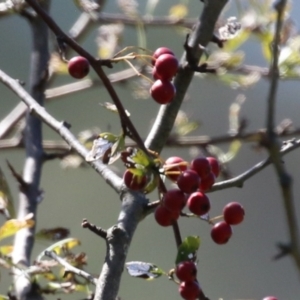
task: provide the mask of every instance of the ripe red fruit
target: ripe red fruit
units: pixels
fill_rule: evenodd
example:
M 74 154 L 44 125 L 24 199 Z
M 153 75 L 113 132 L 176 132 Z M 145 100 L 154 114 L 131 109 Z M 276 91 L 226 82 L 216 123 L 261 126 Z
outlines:
M 177 277 L 180 281 L 194 281 L 196 278 L 197 273 L 197 269 L 195 263 L 191 261 L 183 261 L 176 266 L 175 273 Z
M 206 214 L 210 209 L 210 203 L 209 199 L 204 193 L 200 192 L 193 192 L 189 197 L 187 201 L 187 206 L 192 213 L 199 216 Z
M 262 299 L 265 300 L 277 300 L 279 299 L 273 296 L 268 296 Z
M 208 160 L 211 167 L 211 172 L 215 175 L 216 179 L 219 175 L 220 171 L 220 165 L 217 159 L 213 157 L 206 157 L 207 161 Z
M 242 222 L 244 218 L 245 212 L 243 207 L 240 203 L 236 202 L 229 202 L 223 209 L 223 215 L 225 222 L 226 222 L 231 225 L 236 225 Z
M 196 172 L 192 170 L 187 170 L 183 172 L 182 172 L 180 176 L 178 177 L 177 182 L 179 189 L 185 193 L 189 194 L 195 192 L 198 188 L 200 184 L 201 181 L 200 178 Z
M 165 104 L 170 103 L 175 95 L 176 92 L 175 87 L 171 82 L 166 80 L 162 81 L 163 80 L 157 79 L 153 84 L 150 90 L 150 93 L 152 97 L 157 103 L 161 104 Z
M 213 185 L 215 182 L 215 176 L 211 171 L 206 177 L 201 179 L 200 188 L 200 190 L 204 192 L 209 190 Z
M 87 59 L 81 56 L 76 56 L 69 60 L 68 65 L 68 71 L 71 76 L 77 79 L 81 79 L 85 77 L 89 72 L 89 63 Z
M 164 227 L 166 227 L 172 225 L 172 223 L 178 219 L 180 215 L 180 211 L 172 211 L 168 210 L 165 206 L 161 205 L 159 205 L 156 209 L 154 215 L 155 218 L 158 224 Z
M 178 61 L 176 57 L 174 55 L 170 54 L 162 54 L 157 58 L 155 63 L 156 73 L 160 79 L 165 80 L 171 80 L 173 76 L 174 77 L 178 70 Z
M 186 199 L 185 195 L 181 190 L 177 189 L 173 189 L 166 192 L 163 198 L 163 205 L 168 209 L 171 211 L 181 211 L 184 207 L 186 203 Z
M 154 53 L 153 52 L 153 56 L 152 65 L 155 65 L 156 60 L 160 55 L 165 54 L 170 54 L 174 56 L 174 54 L 171 49 L 170 49 L 166 47 L 161 47 L 157 49 L 156 49 Z
M 224 221 L 220 221 L 222 222 L 217 223 L 212 227 L 211 232 L 211 236 L 214 242 L 218 244 L 223 244 L 227 243 L 230 238 L 232 234 L 232 230 L 230 225 Z
M 209 162 L 206 158 L 206 157 L 201 156 L 196 158 L 191 162 L 191 169 L 197 172 L 197 173 L 200 177 L 202 179 L 206 177 L 210 174 L 211 170 L 211 168 Z
M 180 174 L 179 172 L 181 172 L 187 170 L 187 166 L 186 164 L 180 164 L 180 163 L 186 162 L 180 157 L 174 156 L 173 157 L 169 157 L 165 162 L 164 167 L 166 173 L 174 172 L 178 172 L 178 174 L 166 174 L 166 175 L 169 179 L 176 182 Z M 169 165 L 174 165 L 176 166 L 169 167 Z
M 196 300 L 198 297 L 201 291 L 201 289 L 198 282 L 196 281 L 182 281 L 179 287 L 179 292 L 182 298 L 186 300 Z
M 123 178 L 125 184 L 129 189 L 136 190 L 141 190 L 146 187 L 148 180 L 146 175 L 137 175 L 133 174 L 130 170 L 127 169 L 124 173 Z

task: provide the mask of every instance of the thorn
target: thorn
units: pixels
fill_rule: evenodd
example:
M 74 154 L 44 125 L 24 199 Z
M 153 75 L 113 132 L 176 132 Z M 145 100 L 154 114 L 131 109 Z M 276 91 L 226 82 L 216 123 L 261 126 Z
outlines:
M 279 253 L 278 253 L 271 259 L 274 260 L 278 260 L 286 256 L 291 254 L 292 249 L 291 244 L 287 244 L 279 242 L 278 244 L 277 242 L 277 248 L 279 248 Z
M 25 191 L 27 190 L 29 185 L 24 180 L 20 174 L 16 172 L 16 171 L 13 166 L 12 166 L 8 160 L 6 160 L 8 166 L 12 174 L 15 178 L 19 184 L 20 186 L 20 190 Z

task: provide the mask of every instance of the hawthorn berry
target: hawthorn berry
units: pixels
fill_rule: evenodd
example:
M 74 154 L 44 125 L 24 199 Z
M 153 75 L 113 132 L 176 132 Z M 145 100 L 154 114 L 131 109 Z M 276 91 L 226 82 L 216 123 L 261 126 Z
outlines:
M 200 178 L 196 172 L 192 170 L 186 170 L 181 173 L 177 180 L 177 184 L 180 190 L 188 194 L 195 192 L 197 190 L 199 186 L 201 181 Z
M 181 211 L 185 205 L 186 203 L 186 197 L 184 193 L 181 190 L 177 189 L 171 189 L 173 190 L 169 190 L 164 194 L 163 199 L 163 205 L 168 209 L 171 211 Z
M 215 176 L 211 171 L 205 178 L 201 178 L 201 182 L 199 188 L 200 186 L 200 190 L 204 192 L 209 190 L 213 185 L 215 182 Z
M 161 47 L 157 49 L 156 49 L 154 53 L 153 52 L 153 56 L 152 65 L 155 65 L 156 60 L 160 55 L 165 54 L 170 54 L 174 56 L 174 54 L 171 49 L 170 49 L 166 47 Z
M 77 79 L 81 79 L 85 77 L 89 72 L 89 63 L 87 59 L 81 56 L 76 56 L 69 60 L 68 65 L 68 71 L 71 76 Z
M 170 103 L 175 95 L 176 92 L 175 87 L 170 81 L 166 80 L 161 80 L 159 79 L 155 81 L 150 89 L 150 93 L 152 97 L 157 103 L 161 104 L 165 104 Z
M 243 221 L 245 213 L 243 206 L 239 203 L 237 202 L 229 202 L 223 209 L 223 215 L 225 222 L 226 222 L 231 225 L 235 225 L 239 224 Z
M 187 165 L 183 163 L 185 162 L 181 157 L 173 156 L 174 157 L 169 157 L 165 162 L 164 167 L 165 171 L 165 175 L 171 180 L 176 182 L 181 172 L 187 170 Z M 178 172 L 178 174 L 169 174 L 172 172 Z M 175 166 L 170 167 L 168 166 L 173 165 Z
M 154 215 L 155 219 L 160 226 L 166 227 L 172 225 L 172 223 L 178 219 L 180 215 L 180 211 L 171 211 L 164 206 L 163 205 L 159 205 L 156 209 Z
M 200 192 L 193 192 L 189 197 L 187 201 L 187 206 L 192 213 L 199 216 L 206 214 L 210 209 L 210 203 L 209 199 L 204 193 Z
M 277 300 L 279 299 L 273 296 L 268 296 L 262 299 L 265 300 Z
M 132 173 L 128 168 L 124 173 L 123 178 L 125 184 L 129 189 L 137 191 L 140 190 L 144 189 L 146 187 L 148 180 L 147 176 L 145 175 L 136 175 Z
M 215 175 L 216 179 L 219 175 L 220 171 L 220 165 L 217 159 L 213 157 L 206 157 L 206 159 L 207 159 L 209 163 L 211 168 L 211 172 Z
M 208 176 L 211 172 L 211 167 L 209 162 L 206 158 L 206 157 L 201 156 L 196 158 L 191 162 L 191 169 L 195 171 L 200 177 L 202 179 Z
M 177 277 L 180 281 L 194 281 L 196 278 L 197 273 L 197 269 L 195 263 L 191 261 L 185 261 L 181 262 L 176 266 L 175 273 Z
M 184 281 L 180 283 L 179 288 L 179 292 L 182 298 L 186 300 L 196 300 L 198 297 L 201 291 L 201 289 L 199 283 L 196 281 Z
M 171 80 L 177 72 L 178 70 L 178 61 L 176 57 L 174 55 L 170 54 L 162 54 L 157 58 L 155 63 L 156 73 L 159 78 L 163 80 Z
M 216 223 L 211 229 L 211 237 L 215 243 L 219 244 L 223 244 L 227 243 L 230 238 L 232 234 L 232 229 L 230 225 L 224 221 L 223 221 Z

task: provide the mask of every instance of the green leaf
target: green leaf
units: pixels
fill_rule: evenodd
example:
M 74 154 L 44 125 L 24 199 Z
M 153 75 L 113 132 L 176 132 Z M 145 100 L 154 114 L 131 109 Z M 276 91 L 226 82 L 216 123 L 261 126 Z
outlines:
M 198 249 L 200 246 L 200 238 L 197 236 L 187 236 L 179 247 L 175 263 L 176 265 L 181 262 L 184 261 L 190 260 L 195 261 L 196 259 L 196 253 Z
M 134 148 L 134 150 L 131 156 L 130 157 L 134 163 L 135 162 L 138 166 L 139 165 L 145 168 L 149 166 L 150 165 L 152 161 L 151 160 L 144 151 L 138 148 Z
M 125 265 L 130 276 L 131 276 L 148 280 L 151 280 L 159 277 L 162 275 L 166 274 L 162 269 L 151 263 L 142 262 L 138 261 L 132 261 L 134 262 L 129 262 Z

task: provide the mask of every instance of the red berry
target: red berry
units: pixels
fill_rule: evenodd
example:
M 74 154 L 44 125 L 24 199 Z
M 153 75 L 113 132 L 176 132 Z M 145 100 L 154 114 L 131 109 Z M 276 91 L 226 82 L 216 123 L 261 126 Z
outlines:
M 171 80 L 173 76 L 174 77 L 178 70 L 178 61 L 176 57 L 174 55 L 170 54 L 161 54 L 156 60 L 155 64 L 156 72 L 159 78 L 161 78 L 163 80 Z
M 148 180 L 146 175 L 137 175 L 133 174 L 130 170 L 127 169 L 124 173 L 123 178 L 125 184 L 129 189 L 136 190 L 141 190 L 146 187 Z
M 262 299 L 265 300 L 277 300 L 279 299 L 273 296 L 268 296 Z
M 176 266 L 175 273 L 177 277 L 180 281 L 194 281 L 196 278 L 197 273 L 197 269 L 195 263 L 191 261 L 183 261 Z
M 215 182 L 215 175 L 211 172 L 210 171 L 209 175 L 204 178 L 201 179 L 200 188 L 200 190 L 204 192 L 209 190 L 213 185 Z
M 201 289 L 198 282 L 196 281 L 182 281 L 179 287 L 179 292 L 182 298 L 186 300 L 196 300 L 198 297 L 201 291 Z
M 222 222 L 217 223 L 212 227 L 211 232 L 211 236 L 214 242 L 218 244 L 223 244 L 227 243 L 230 238 L 232 234 L 232 230 L 230 225 L 224 221 L 220 221 Z
M 187 201 L 187 206 L 192 213 L 199 216 L 206 214 L 210 209 L 210 203 L 209 199 L 204 193 L 200 192 L 193 192 L 189 197 Z
M 166 192 L 163 198 L 163 204 L 165 207 L 171 211 L 181 211 L 185 205 L 186 203 L 186 199 L 185 195 L 181 190 L 177 189 L 173 189 Z
M 77 79 L 81 79 L 85 77 L 89 72 L 89 63 L 87 59 L 83 57 L 79 56 L 76 56 L 69 60 L 68 65 L 68 71 L 71 76 Z
M 161 104 L 165 104 L 170 103 L 175 95 L 176 92 L 175 87 L 171 82 L 166 80 L 162 81 L 163 80 L 157 79 L 153 84 L 150 90 L 150 93 L 152 97 L 157 103 Z
M 170 54 L 174 56 L 174 54 L 169 48 L 165 47 L 161 47 L 157 49 L 156 49 L 154 53 L 153 52 L 153 56 L 152 65 L 155 65 L 155 62 L 158 57 L 163 54 Z
M 232 225 L 236 225 L 242 222 L 244 218 L 245 212 L 243 207 L 240 203 L 236 202 L 229 202 L 223 209 L 223 215 L 225 222 Z
M 161 205 L 159 205 L 156 209 L 154 215 L 155 218 L 158 224 L 164 227 L 172 225 L 172 223 L 178 219 L 180 215 L 180 212 L 178 211 L 172 211 L 168 210 L 165 206 Z
M 198 188 L 200 184 L 201 181 L 200 178 L 196 172 L 192 170 L 187 170 L 183 172 L 182 172 L 180 176 L 178 177 L 177 184 L 180 190 L 188 194 L 195 192 Z
M 213 174 L 214 174 L 216 178 L 219 176 L 220 170 L 220 165 L 217 159 L 213 157 L 206 157 L 207 161 L 208 160 L 211 167 L 211 170 Z
M 201 156 L 196 158 L 191 162 L 191 169 L 197 172 L 197 173 L 200 177 L 202 179 L 206 177 L 210 174 L 211 170 L 211 168 L 209 162 L 206 158 L 206 157 Z
M 166 173 L 166 175 L 169 179 L 176 182 L 180 174 L 180 172 L 187 170 L 187 165 L 185 164 L 180 164 L 185 162 L 181 157 L 173 156 L 174 157 L 169 157 L 165 162 L 164 168 Z M 167 174 L 171 172 L 178 172 L 178 174 Z M 171 165 L 175 165 L 171 167 L 168 166 Z

